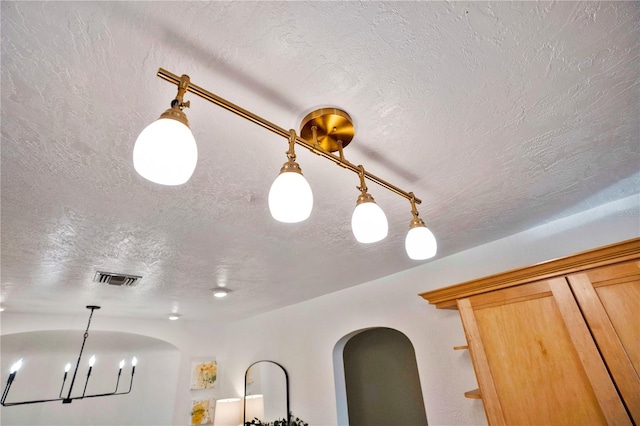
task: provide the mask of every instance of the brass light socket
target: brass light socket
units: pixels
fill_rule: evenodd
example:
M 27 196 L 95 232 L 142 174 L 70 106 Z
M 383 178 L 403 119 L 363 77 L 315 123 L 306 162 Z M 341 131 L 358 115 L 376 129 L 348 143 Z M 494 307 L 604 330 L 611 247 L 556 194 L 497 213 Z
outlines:
M 168 109 L 163 113 L 161 114 L 160 119 L 164 118 L 171 119 L 178 121 L 183 124 L 189 127 L 189 123 L 185 113 L 177 107 L 172 107 Z
M 359 205 L 367 202 L 371 202 L 375 203 L 375 201 L 373 197 L 368 193 L 366 192 L 364 192 L 358 197 L 356 205 Z
M 410 225 L 410 229 L 416 228 L 419 227 L 426 227 L 426 226 L 423 220 L 420 218 L 416 216 L 411 220 Z
M 282 167 L 280 171 L 280 174 L 287 172 L 293 172 L 298 173 L 302 175 L 302 172 L 300 167 L 298 163 L 294 161 L 287 161 Z

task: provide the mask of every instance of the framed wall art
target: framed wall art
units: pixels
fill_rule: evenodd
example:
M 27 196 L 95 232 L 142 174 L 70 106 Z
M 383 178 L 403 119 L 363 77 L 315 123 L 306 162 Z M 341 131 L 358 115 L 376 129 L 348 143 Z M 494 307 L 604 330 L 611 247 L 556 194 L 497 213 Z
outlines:
M 214 360 L 199 360 L 197 361 L 192 361 L 190 389 L 193 390 L 209 389 L 214 388 L 217 377 L 217 362 Z
M 213 424 L 214 414 L 215 400 L 211 399 L 204 399 L 199 400 L 193 400 L 192 403 L 191 416 L 190 425 L 202 425 Z

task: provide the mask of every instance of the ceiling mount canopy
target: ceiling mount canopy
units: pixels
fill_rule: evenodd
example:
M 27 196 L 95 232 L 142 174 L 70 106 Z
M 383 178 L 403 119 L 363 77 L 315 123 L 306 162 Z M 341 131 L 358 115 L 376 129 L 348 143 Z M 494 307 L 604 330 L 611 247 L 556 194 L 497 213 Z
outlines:
M 183 110 L 190 105 L 182 99 L 185 93 L 190 92 L 288 139 L 287 159 L 272 186 L 269 195 L 269 209 L 276 220 L 287 223 L 299 222 L 308 218 L 312 210 L 313 198 L 312 191 L 297 162 L 294 149 L 296 144 L 359 175 L 361 185 L 356 188 L 361 191 L 352 218 L 352 229 L 357 240 L 362 243 L 373 243 L 386 237 L 388 230 L 387 217 L 368 192 L 365 179 L 372 181 L 410 201 L 413 216 L 405 242 L 405 247 L 410 258 L 420 260 L 435 256 L 437 249 L 436 239 L 418 216 L 416 205 L 422 202 L 411 192 L 407 192 L 388 182 L 366 171 L 362 165 L 354 165 L 345 159 L 343 150 L 353 139 L 355 132 L 351 117 L 345 111 L 335 108 L 321 108 L 310 113 L 301 121 L 299 137 L 293 129 L 288 131 L 192 83 L 187 75 L 178 76 L 160 68 L 157 76 L 178 86 L 178 93 L 171 106 L 159 119 L 145 128 L 137 139 L 133 152 L 135 170 L 143 177 L 156 183 L 167 185 L 179 185 L 187 182 L 195 169 L 197 161 L 197 147 Z
M 300 128 L 300 136 L 307 141 L 316 141 L 319 146 L 327 152 L 339 152 L 349 144 L 355 135 L 353 123 L 349 114 L 342 110 L 334 108 L 321 108 L 310 113 L 302 120 Z

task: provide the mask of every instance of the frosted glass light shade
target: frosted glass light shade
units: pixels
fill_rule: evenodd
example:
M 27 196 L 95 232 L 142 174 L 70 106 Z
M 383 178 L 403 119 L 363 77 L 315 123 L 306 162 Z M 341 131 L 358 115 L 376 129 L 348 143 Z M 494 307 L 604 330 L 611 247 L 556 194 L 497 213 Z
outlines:
M 281 172 L 274 181 L 270 189 L 268 200 L 269 207 L 272 217 L 280 222 L 289 223 L 296 223 L 306 220 L 310 215 L 313 205 L 313 195 L 309 184 L 302 174 L 295 172 Z
M 408 255 L 412 260 L 421 260 L 428 259 L 436 255 L 437 249 L 437 243 L 434 235 L 426 226 L 417 226 L 412 228 L 411 228 L 407 234 L 405 241 L 405 248 Z
M 153 182 L 164 185 L 179 185 L 188 181 L 195 169 L 198 155 L 196 142 L 188 126 L 176 120 L 168 118 L 160 118 L 148 126 L 141 132 L 136 141 L 133 152 L 133 161 L 135 170 L 143 177 Z
M 386 216 L 381 208 L 374 202 L 364 202 L 357 205 L 352 216 L 352 230 L 357 241 L 361 243 L 373 243 L 382 240 L 387 236 L 388 230 L 388 224 Z

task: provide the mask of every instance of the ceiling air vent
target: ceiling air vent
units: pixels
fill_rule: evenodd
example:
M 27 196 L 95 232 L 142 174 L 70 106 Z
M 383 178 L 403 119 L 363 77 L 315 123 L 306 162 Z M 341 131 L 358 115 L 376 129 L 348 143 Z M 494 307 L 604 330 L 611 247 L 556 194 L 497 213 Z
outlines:
M 106 283 L 111 285 L 120 286 L 136 286 L 142 277 L 140 276 L 122 274 L 112 273 L 97 271 L 94 277 L 94 282 Z

